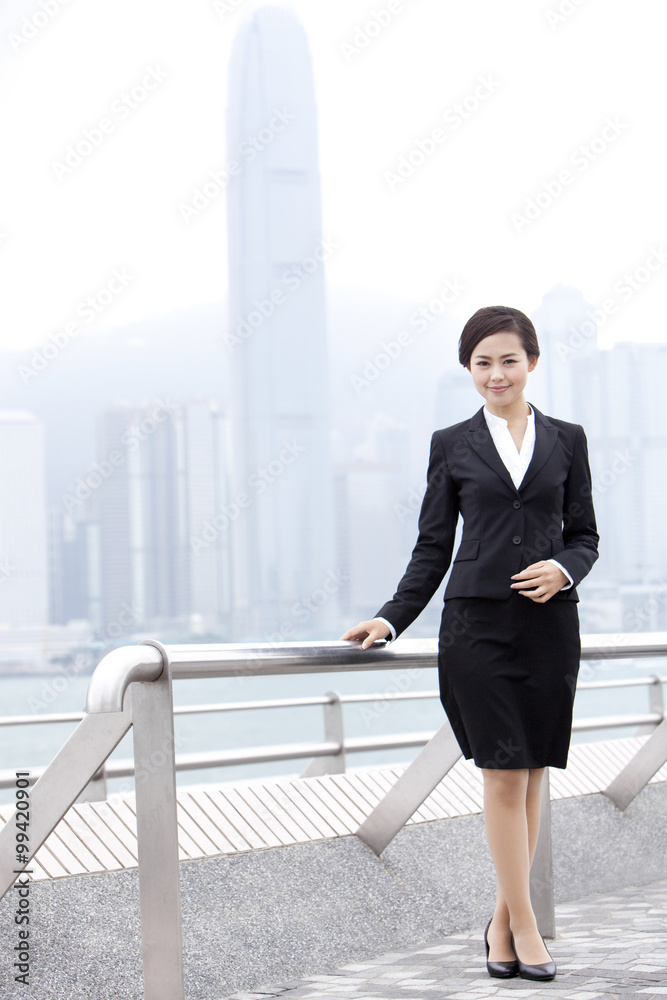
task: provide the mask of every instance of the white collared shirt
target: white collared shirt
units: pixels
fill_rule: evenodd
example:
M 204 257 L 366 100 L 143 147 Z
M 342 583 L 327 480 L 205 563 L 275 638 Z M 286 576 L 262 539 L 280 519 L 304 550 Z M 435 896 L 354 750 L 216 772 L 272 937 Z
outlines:
M 508 421 L 504 418 L 493 414 L 484 406 L 483 413 L 490 433 L 500 457 L 508 471 L 516 488 L 519 488 L 532 458 L 535 441 L 535 419 L 534 412 L 531 407 L 524 438 L 519 452 L 509 429 Z
M 533 455 L 536 436 L 534 411 L 531 406 L 524 437 L 519 451 L 510 432 L 508 422 L 505 418 L 497 416 L 484 407 L 483 412 L 490 433 L 499 455 L 509 473 L 516 488 L 520 487 Z M 550 558 L 545 561 L 552 562 L 565 574 L 569 581 L 561 589 L 569 589 L 574 585 L 574 581 L 569 572 L 556 559 Z M 392 640 L 396 639 L 396 633 L 392 624 L 384 618 L 376 618 L 390 627 Z

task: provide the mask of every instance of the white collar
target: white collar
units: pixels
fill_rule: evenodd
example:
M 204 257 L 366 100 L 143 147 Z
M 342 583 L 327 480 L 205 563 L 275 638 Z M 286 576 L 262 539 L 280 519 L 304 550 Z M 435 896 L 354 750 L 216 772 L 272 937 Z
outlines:
M 508 420 L 493 413 L 484 406 L 483 413 L 489 427 L 508 428 L 509 424 Z M 529 408 L 528 423 L 534 423 L 534 409 L 528 404 Z

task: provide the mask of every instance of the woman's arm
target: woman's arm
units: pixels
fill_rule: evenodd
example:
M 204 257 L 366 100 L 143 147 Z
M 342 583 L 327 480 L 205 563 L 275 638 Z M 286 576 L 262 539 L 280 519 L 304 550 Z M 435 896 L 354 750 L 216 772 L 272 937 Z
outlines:
M 377 616 L 387 619 L 393 626 L 397 635 L 404 631 L 424 609 L 437 589 L 450 565 L 459 512 L 457 488 L 451 477 L 440 435 L 436 432 L 432 435 L 426 489 L 420 512 L 418 524 L 419 534 L 408 565 L 393 597 L 378 611 Z M 384 625 L 374 620 L 379 626 L 386 629 Z
M 586 437 L 583 428 L 578 426 L 572 462 L 565 485 L 563 517 L 563 537 L 564 547 L 561 551 L 551 553 L 573 577 L 575 586 L 589 573 L 598 556 L 598 545 L 599 539 L 592 497 L 592 480 L 589 463 Z

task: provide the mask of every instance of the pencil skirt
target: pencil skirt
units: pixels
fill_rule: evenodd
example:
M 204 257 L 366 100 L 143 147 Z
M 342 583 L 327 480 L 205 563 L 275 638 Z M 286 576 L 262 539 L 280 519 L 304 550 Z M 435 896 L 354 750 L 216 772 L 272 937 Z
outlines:
M 553 598 L 541 605 L 515 591 L 508 599 L 452 598 L 445 601 L 439 635 L 438 658 L 440 699 L 464 756 L 482 768 L 516 769 L 521 768 L 566 767 L 571 735 L 573 703 L 580 661 L 580 638 L 577 602 Z

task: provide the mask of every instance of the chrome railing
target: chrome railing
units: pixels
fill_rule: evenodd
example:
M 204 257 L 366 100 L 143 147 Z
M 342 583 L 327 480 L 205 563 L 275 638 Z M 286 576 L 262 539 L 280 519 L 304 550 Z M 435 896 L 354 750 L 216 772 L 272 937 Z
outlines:
M 176 772 L 310 758 L 310 763 L 300 776 L 345 772 L 346 754 L 419 747 L 426 746 L 434 732 L 410 732 L 362 737 L 345 737 L 343 706 L 353 704 L 440 699 L 438 690 L 349 694 L 330 691 L 321 696 L 214 703 L 199 705 L 174 706 L 174 716 L 320 706 L 324 709 L 324 740 L 254 746 L 241 749 L 188 753 L 175 756 Z M 652 675 L 637 678 L 577 683 L 577 692 L 639 687 L 648 688 L 648 711 L 574 718 L 573 732 L 591 732 L 610 729 L 639 727 L 640 732 L 650 732 L 665 719 L 663 685 L 667 683 L 667 677 Z M 86 793 L 86 801 L 102 800 L 107 797 L 107 780 L 134 776 L 134 761 L 130 758 L 105 762 Z M 80 722 L 85 716 L 84 712 L 0 717 L 0 727 Z M 9 769 L 0 770 L 0 789 L 14 788 L 15 772 Z M 46 767 L 25 765 L 32 785 L 44 772 Z
M 165 646 L 154 640 L 116 649 L 103 658 L 91 678 L 84 718 L 30 790 L 30 840 L 17 857 L 16 826 L 11 816 L 0 832 L 0 898 L 4 895 L 127 732 L 134 725 L 134 770 L 145 775 L 145 780 L 136 782 L 136 813 L 145 1000 L 184 1000 L 174 743 L 172 680 L 198 678 L 425 667 L 437 664 L 437 640 L 400 640 L 390 645 L 379 643 L 365 651 L 355 642 Z M 357 831 L 357 835 L 379 855 L 462 755 L 448 722 L 436 732 Z M 623 809 L 667 759 L 667 720 L 663 720 L 606 792 Z M 553 937 L 553 891 L 551 871 L 549 789 L 544 781 L 542 828 L 530 881 L 541 931 Z M 582 635 L 582 659 L 667 655 L 667 633 L 643 635 Z M 326 753 L 333 756 L 345 746 L 341 733 L 327 732 Z

